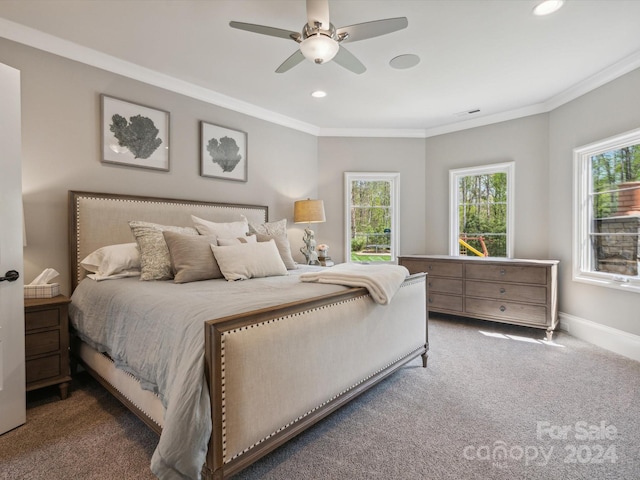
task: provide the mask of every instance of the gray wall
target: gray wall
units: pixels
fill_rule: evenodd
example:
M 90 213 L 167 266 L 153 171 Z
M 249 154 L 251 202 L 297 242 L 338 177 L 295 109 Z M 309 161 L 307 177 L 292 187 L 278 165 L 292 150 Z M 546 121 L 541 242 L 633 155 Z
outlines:
M 427 210 L 425 233 L 427 247 L 426 252 L 430 254 L 448 254 L 449 220 L 449 169 L 480 166 L 513 161 L 515 165 L 515 193 L 514 258 L 548 258 L 547 238 L 548 222 L 548 115 L 542 114 L 426 139 L 426 181 L 425 185 Z
M 334 262 L 345 262 L 345 211 L 344 172 L 350 171 L 361 172 L 400 172 L 400 254 L 423 253 L 426 247 L 424 235 L 426 210 L 428 205 L 425 199 L 425 160 L 424 139 L 353 138 L 339 137 L 321 137 L 318 142 L 318 158 L 319 162 L 318 181 L 318 195 L 324 202 L 327 221 L 318 228 L 319 233 L 316 237 L 319 243 L 327 243 L 330 247 L 330 255 Z
M 23 193 L 28 245 L 25 249 L 25 281 L 29 282 L 46 267 L 53 267 L 62 275 L 58 278 L 64 292 L 68 294 L 69 276 L 67 241 L 67 190 L 77 190 L 268 205 L 271 220 L 287 218 L 291 227 L 289 234 L 294 239 L 302 236 L 302 227 L 293 224 L 293 201 L 317 195 L 317 139 L 313 136 L 221 108 L 15 43 L 0 38 L 0 61 L 20 70 L 22 83 Z M 102 93 L 170 111 L 170 173 L 104 164 L 100 160 L 100 97 Z M 199 177 L 199 120 L 248 132 L 248 182 L 244 183 Z
M 603 139 L 640 127 L 640 68 L 629 73 L 551 112 L 549 130 L 550 145 L 549 172 L 549 251 L 551 256 L 559 258 L 564 266 L 561 270 L 560 308 L 563 312 L 631 333 L 640 335 L 640 294 L 595 286 L 572 281 L 571 261 L 572 253 L 573 149 Z

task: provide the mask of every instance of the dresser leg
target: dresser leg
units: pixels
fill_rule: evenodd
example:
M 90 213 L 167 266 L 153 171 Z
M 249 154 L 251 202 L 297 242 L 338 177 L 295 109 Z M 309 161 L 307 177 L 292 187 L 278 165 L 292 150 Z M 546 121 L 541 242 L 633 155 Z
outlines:
M 69 387 L 69 382 L 64 382 L 58 385 L 59 389 L 60 397 L 63 400 L 67 398 L 68 397 Z
M 550 342 L 552 342 L 553 332 L 554 334 L 553 330 L 549 329 L 547 329 L 546 332 L 546 340 Z

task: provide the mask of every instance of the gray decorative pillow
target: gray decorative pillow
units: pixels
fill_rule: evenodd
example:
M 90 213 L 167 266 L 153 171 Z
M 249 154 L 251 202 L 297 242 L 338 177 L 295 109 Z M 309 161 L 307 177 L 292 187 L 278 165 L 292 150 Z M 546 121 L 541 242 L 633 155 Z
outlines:
M 173 278 L 169 251 L 163 235 L 163 231 L 170 231 L 190 235 L 198 235 L 198 231 L 191 227 L 187 227 L 167 226 L 148 222 L 138 221 L 130 221 L 129 225 L 140 250 L 141 260 L 141 280 L 165 280 Z
M 170 231 L 163 231 L 163 235 L 169 250 L 175 283 L 185 283 L 211 279 L 224 278 L 214 257 L 210 246 L 216 244 L 216 237 L 211 235 L 207 236 L 203 235 L 187 235 Z
M 249 223 L 248 227 L 249 229 L 249 233 L 256 233 L 275 236 L 284 235 L 286 236 L 287 232 L 287 219 L 283 219 L 278 221 L 272 222 L 268 222 L 261 224 Z
M 256 235 L 258 242 L 267 242 L 273 239 L 275 242 L 278 251 L 283 262 L 288 270 L 296 269 L 298 268 L 292 256 L 291 252 L 290 243 L 286 234 L 282 235 L 274 235 L 262 234 L 258 233 Z

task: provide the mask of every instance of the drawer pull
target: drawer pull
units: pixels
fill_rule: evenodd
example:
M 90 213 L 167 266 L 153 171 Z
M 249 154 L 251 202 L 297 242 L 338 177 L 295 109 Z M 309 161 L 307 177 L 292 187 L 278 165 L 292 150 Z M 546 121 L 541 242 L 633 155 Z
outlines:
M 501 305 L 499 309 L 500 309 L 501 312 L 503 312 L 507 309 L 506 308 L 504 305 Z
M 431 298 L 429 298 L 428 301 L 429 303 L 433 303 L 433 299 Z
M 432 287 L 432 283 L 430 282 L 428 282 L 428 286 L 431 287 Z
M 499 292 L 501 293 L 499 294 L 504 294 L 506 293 L 506 289 L 504 288 L 500 288 Z
M 503 269 L 500 270 L 500 275 L 503 275 L 507 272 Z
M 428 270 L 432 270 L 433 269 L 432 265 L 428 265 L 428 268 L 427 266 Z

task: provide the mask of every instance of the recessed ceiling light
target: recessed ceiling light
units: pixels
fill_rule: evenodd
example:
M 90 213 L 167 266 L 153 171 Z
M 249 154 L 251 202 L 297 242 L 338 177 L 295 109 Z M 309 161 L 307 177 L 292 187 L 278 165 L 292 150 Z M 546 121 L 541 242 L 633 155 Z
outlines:
M 565 0 L 545 0 L 540 3 L 534 7 L 533 11 L 534 15 L 541 16 L 548 15 L 555 12 L 563 6 Z
M 311 94 L 312 97 L 317 98 L 322 98 L 327 96 L 327 94 L 326 92 L 321 90 L 316 90 L 318 91 L 313 91 Z
M 395 57 L 391 59 L 389 63 L 392 68 L 399 69 L 407 69 L 416 66 L 420 62 L 420 58 L 416 55 L 412 54 L 404 54 Z

